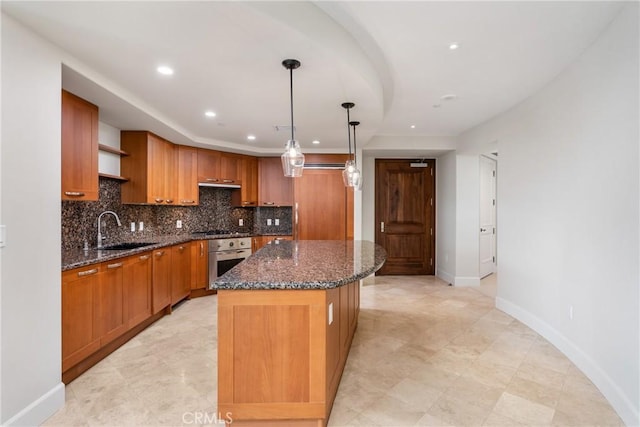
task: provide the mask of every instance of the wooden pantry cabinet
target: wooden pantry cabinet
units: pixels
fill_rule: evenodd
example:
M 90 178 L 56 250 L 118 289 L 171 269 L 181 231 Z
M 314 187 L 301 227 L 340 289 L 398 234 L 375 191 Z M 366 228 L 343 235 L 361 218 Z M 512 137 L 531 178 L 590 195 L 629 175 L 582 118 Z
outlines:
M 144 131 L 121 131 L 121 148 L 130 155 L 121 159 L 121 174 L 130 180 L 121 185 L 121 198 L 123 204 L 138 204 L 175 205 L 180 204 L 177 200 L 177 179 L 176 181 L 178 150 L 174 144 L 150 132 Z
M 263 157 L 258 160 L 259 177 L 258 186 L 259 206 L 293 206 L 293 179 L 284 176 L 282 169 L 281 161 L 280 157 Z
M 177 148 L 178 157 L 177 164 L 177 205 L 194 206 L 199 204 L 198 173 L 198 149 L 191 147 L 180 145 Z
M 238 170 L 239 179 L 242 186 L 239 190 L 234 191 L 232 195 L 232 205 L 243 207 L 254 207 L 258 206 L 258 160 L 256 157 L 248 156 L 242 156 L 239 163 Z
M 99 189 L 98 174 L 98 107 L 62 89 L 61 100 L 61 158 L 62 162 L 61 169 L 61 178 L 62 200 L 72 200 L 93 201 L 98 200 Z

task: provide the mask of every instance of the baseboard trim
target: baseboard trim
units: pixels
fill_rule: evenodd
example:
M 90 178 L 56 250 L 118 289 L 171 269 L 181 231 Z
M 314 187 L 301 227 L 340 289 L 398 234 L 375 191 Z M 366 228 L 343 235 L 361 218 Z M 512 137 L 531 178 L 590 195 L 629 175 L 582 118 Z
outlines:
M 481 286 L 480 285 L 480 278 L 478 277 L 462 277 L 456 276 L 454 282 L 453 281 L 454 286 L 465 287 Z
M 550 325 L 538 317 L 517 305 L 500 297 L 496 297 L 496 307 L 520 321 L 541 335 L 556 347 L 584 373 L 602 393 L 627 426 L 640 426 L 640 412 L 615 382 L 611 378 L 595 361 L 572 342 Z
M 445 271 L 440 269 L 436 269 L 436 276 L 446 282 L 450 284 L 453 284 L 455 280 L 454 276 Z
M 65 405 L 65 385 L 61 382 L 26 407 L 3 424 L 7 426 L 34 426 L 42 424 L 57 411 Z

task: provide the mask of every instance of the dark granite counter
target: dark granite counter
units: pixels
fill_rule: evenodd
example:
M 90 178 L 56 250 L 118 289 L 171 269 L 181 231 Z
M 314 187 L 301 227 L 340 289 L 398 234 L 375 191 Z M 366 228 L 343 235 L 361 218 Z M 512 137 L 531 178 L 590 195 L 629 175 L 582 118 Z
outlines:
M 80 248 L 63 250 L 61 263 L 62 271 L 64 271 L 97 263 L 108 261 L 144 252 L 195 240 L 201 240 L 216 239 L 234 237 L 250 237 L 254 235 L 247 233 L 233 233 L 235 234 L 205 235 L 158 236 L 146 241 L 153 244 L 139 248 L 123 250 L 100 250 L 93 248 L 86 251 Z
M 214 281 L 210 289 L 246 289 L 250 290 L 279 289 L 326 289 L 335 288 L 364 278 L 378 270 L 386 260 L 386 252 L 381 246 L 369 241 L 344 241 L 305 240 L 301 241 L 281 241 L 277 244 L 267 245 Z

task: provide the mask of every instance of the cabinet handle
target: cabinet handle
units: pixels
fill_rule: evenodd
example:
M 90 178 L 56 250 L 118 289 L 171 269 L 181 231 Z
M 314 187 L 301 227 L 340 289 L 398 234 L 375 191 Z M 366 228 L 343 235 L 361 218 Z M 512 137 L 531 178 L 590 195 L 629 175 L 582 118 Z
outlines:
M 184 246 L 179 246 L 178 249 L 180 252 L 183 252 L 185 248 Z
M 204 255 L 204 246 L 203 242 L 200 242 L 200 256 L 203 257 Z
M 142 255 L 144 256 L 140 256 L 139 259 L 141 260 L 145 260 L 149 259 L 149 255 Z
M 118 263 L 110 264 L 106 267 L 109 269 L 112 269 L 121 267 L 124 264 L 121 262 Z
M 64 195 L 71 197 L 81 197 L 85 195 L 85 193 L 83 192 L 77 192 L 69 191 L 65 191 Z
M 254 201 L 243 201 L 242 204 L 245 205 L 254 205 L 257 203 Z
M 173 203 L 173 199 L 168 199 L 167 198 L 166 203 Z
M 273 205 L 276 203 L 274 202 L 264 202 L 265 205 Z
M 181 203 L 184 204 L 194 204 L 195 202 L 195 200 L 181 200 Z
M 236 180 L 228 179 L 223 179 L 222 182 L 225 183 L 232 183 Z
M 96 268 L 93 269 L 80 272 L 77 273 L 78 276 L 81 277 L 90 275 L 95 274 L 98 272 L 98 269 Z
M 380 230 L 383 234 L 385 231 L 385 226 L 384 222 L 381 222 L 380 225 Z
M 216 178 L 207 178 L 204 180 L 211 182 L 217 182 L 220 181 Z
M 160 198 L 155 198 L 155 202 L 158 203 L 162 203 L 164 200 Z
M 164 251 L 159 251 L 155 253 L 155 255 L 156 257 L 160 257 L 164 255 Z

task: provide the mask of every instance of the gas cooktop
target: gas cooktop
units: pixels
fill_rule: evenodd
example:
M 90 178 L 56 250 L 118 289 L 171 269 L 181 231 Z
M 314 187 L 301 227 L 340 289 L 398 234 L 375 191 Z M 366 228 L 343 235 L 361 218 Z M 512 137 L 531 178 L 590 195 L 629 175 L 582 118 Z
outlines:
M 226 235 L 239 234 L 239 233 L 228 230 L 216 229 L 211 230 L 197 231 L 196 231 L 191 234 L 198 235 L 208 236 L 219 235 Z

